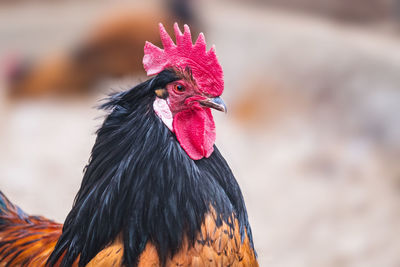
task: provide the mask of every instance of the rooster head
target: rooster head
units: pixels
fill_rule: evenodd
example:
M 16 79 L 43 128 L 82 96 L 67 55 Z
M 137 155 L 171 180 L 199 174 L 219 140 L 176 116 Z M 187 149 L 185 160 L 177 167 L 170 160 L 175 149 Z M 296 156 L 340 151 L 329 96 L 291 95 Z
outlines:
M 143 64 L 148 76 L 156 75 L 168 69 L 176 78 L 163 88 L 156 88 L 155 92 L 156 96 L 153 107 L 156 113 L 172 132 L 174 132 L 181 146 L 192 160 L 198 160 L 204 157 L 208 158 L 212 154 L 216 136 L 214 119 L 211 112 L 211 108 L 221 111 L 226 111 L 226 107 L 220 96 L 223 91 L 224 86 L 222 69 L 217 59 L 214 46 L 207 52 L 204 35 L 201 33 L 193 46 L 189 27 L 185 25 L 183 34 L 175 22 L 174 26 L 176 39 L 176 45 L 160 23 L 160 34 L 164 50 L 148 42 L 145 42 Z

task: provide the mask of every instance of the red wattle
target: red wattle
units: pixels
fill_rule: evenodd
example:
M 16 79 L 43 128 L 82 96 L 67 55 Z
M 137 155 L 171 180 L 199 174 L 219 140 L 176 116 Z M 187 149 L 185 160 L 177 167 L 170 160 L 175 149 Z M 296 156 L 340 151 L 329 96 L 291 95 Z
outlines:
M 174 131 L 181 146 L 192 160 L 198 160 L 204 157 L 208 158 L 212 154 L 216 136 L 215 126 L 210 108 L 205 109 L 198 106 L 192 106 L 191 108 L 179 112 L 174 116 L 173 125 Z

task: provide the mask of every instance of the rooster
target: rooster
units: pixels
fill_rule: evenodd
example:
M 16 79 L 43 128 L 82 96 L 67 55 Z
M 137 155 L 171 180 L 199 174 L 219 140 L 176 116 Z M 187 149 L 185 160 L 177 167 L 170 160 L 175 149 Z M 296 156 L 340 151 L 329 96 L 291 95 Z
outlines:
M 220 96 L 223 91 L 223 72 L 216 56 L 214 47 L 207 51 L 204 35 L 200 34 L 193 46 L 189 27 L 185 25 L 183 34 L 175 23 L 176 45 L 160 23 L 160 33 L 164 50 L 146 41 L 143 65 L 150 79 L 127 91 L 112 95 L 101 108 L 109 110 L 109 114 L 100 128 L 74 204 L 63 225 L 51 221 L 41 217 L 27 215 L 4 196 L 0 194 L 0 266 L 193 266 L 258 266 L 245 204 L 241 191 L 227 163 L 215 145 L 216 133 L 211 109 L 226 111 L 226 107 Z

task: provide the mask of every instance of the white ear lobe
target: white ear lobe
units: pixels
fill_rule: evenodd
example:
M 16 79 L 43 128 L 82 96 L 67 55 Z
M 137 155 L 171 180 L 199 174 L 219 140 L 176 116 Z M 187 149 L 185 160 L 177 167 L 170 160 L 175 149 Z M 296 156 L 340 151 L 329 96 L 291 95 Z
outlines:
M 153 103 L 153 108 L 157 115 L 169 129 L 171 132 L 175 132 L 173 130 L 172 124 L 173 126 L 173 116 L 168 105 L 168 97 L 166 100 L 158 97 L 156 97 L 154 102 Z

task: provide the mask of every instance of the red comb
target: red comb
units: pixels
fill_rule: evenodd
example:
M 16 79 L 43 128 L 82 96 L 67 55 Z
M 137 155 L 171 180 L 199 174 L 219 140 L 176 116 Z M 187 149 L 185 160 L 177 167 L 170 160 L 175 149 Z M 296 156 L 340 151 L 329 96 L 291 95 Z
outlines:
M 159 25 L 161 39 L 164 49 L 158 47 L 147 41 L 144 48 L 144 55 L 143 62 L 144 68 L 149 76 L 157 74 L 166 68 L 171 67 L 177 67 L 183 69 L 190 67 L 194 78 L 201 91 L 206 94 L 213 96 L 218 96 L 222 94 L 224 86 L 223 75 L 222 69 L 217 59 L 214 46 L 208 51 L 206 51 L 206 43 L 203 33 L 200 33 L 196 42 L 193 46 L 189 27 L 185 23 L 183 35 L 176 22 L 174 25 L 176 40 L 176 45 L 172 40 L 161 23 Z

